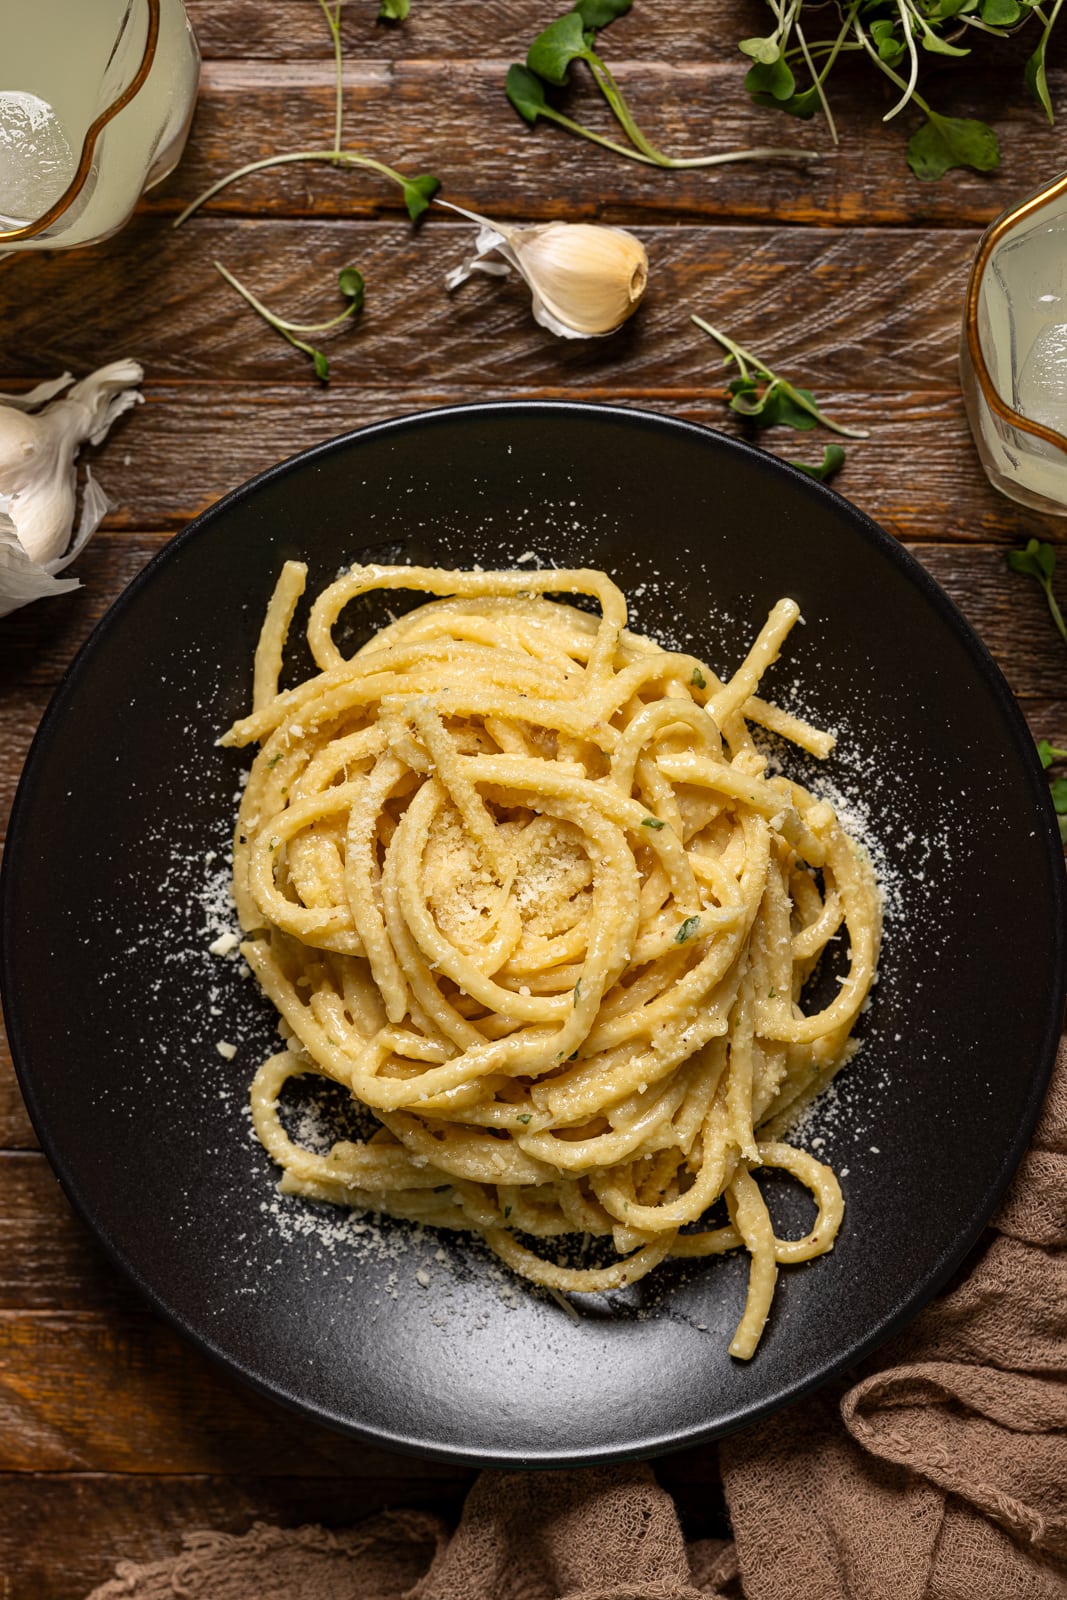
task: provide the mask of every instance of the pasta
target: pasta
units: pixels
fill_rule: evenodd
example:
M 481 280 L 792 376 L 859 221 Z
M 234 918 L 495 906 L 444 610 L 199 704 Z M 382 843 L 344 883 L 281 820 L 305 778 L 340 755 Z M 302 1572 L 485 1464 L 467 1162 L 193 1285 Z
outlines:
M 729 1351 L 750 1358 L 769 1315 L 778 1269 L 831 1249 L 844 1209 L 834 1172 L 783 1137 L 790 1120 L 855 1050 L 852 1031 L 876 974 L 881 902 L 868 855 L 844 832 L 830 804 L 769 769 L 750 723 L 825 758 L 833 738 L 759 697 L 759 684 L 800 614 L 794 600 L 779 600 L 738 670 L 724 682 L 702 661 L 629 632 L 625 597 L 606 575 L 593 570 L 466 572 L 356 565 L 315 598 L 306 630 L 316 672 L 294 688 L 278 690 L 283 650 L 307 574 L 302 563 L 285 564 L 255 652 L 253 706 L 221 743 L 259 746 L 240 807 L 234 846 L 234 893 L 245 937 L 241 952 L 277 1010 L 286 1047 L 262 1065 L 251 1088 L 254 1126 L 290 1193 L 478 1234 L 514 1272 L 554 1292 L 597 1292 L 637 1281 L 667 1257 L 703 1257 L 743 1247 L 751 1257 L 746 1303 Z M 370 1137 L 336 1141 L 326 1155 L 299 1146 L 285 1132 L 278 1101 L 289 1078 L 310 1072 L 339 1082 L 375 1119 Z M 439 595 L 393 621 L 347 659 L 333 636 L 344 607 L 372 589 Z M 805 1238 L 777 1237 L 754 1171 L 781 1168 L 811 1190 L 818 1216 Z M 849 965 L 828 1005 L 805 1015 L 804 985 L 841 930 Z M 611 1260 L 561 1265 L 563 1236 L 608 1240 Z M 726 1210 L 713 1226 L 704 1219 L 720 1199 Z M 565 597 L 597 601 L 599 617 Z

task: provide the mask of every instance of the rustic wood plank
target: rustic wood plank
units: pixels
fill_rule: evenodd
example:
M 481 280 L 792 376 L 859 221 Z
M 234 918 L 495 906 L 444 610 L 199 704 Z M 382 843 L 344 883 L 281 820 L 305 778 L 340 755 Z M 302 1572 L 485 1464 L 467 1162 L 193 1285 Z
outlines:
M 490 9 L 480 0 L 418 0 L 402 28 L 379 23 L 377 0 L 362 0 L 342 6 L 341 31 L 346 56 L 476 61 L 490 54 L 521 60 L 536 34 L 565 9 L 565 0 L 496 0 Z M 747 63 L 736 47 L 739 40 L 770 24 L 769 10 L 751 0 L 722 0 L 704 15 L 659 1 L 656 5 L 639 4 L 600 35 L 603 56 L 612 63 L 622 60 L 683 63 L 709 60 L 746 69 Z M 307 0 L 272 0 L 268 7 L 255 0 L 185 0 L 204 60 L 227 59 L 297 62 L 329 58 L 331 43 L 319 11 Z M 1012 76 L 1035 46 L 1035 26 L 1013 41 L 990 43 L 975 33 L 967 41 L 973 49 L 966 76 L 986 80 L 993 104 L 1002 106 L 1018 87 Z M 840 62 L 834 84 L 854 75 L 867 84 L 876 80 L 864 63 Z M 958 72 L 947 79 L 938 102 L 959 78 Z
M 143 530 L 174 532 L 244 480 L 305 449 L 359 426 L 446 405 L 498 400 L 561 399 L 632 406 L 695 421 L 791 460 L 817 460 L 829 435 L 800 436 L 785 428 L 757 434 L 725 407 L 718 370 L 706 367 L 703 386 L 638 388 L 590 381 L 586 387 L 494 383 L 418 388 L 359 386 L 342 380 L 362 367 L 362 351 L 354 344 L 335 347 L 335 381 L 325 390 L 313 382 L 228 385 L 146 381 L 148 404 L 118 425 L 113 439 L 90 457 L 115 506 L 105 526 L 139 540 Z M 957 390 L 899 394 L 833 388 L 819 378 L 813 362 L 798 356 L 787 369 L 809 381 L 831 415 L 868 427 L 870 438 L 847 445 L 847 463 L 834 485 L 896 536 L 915 541 L 1016 543 L 1034 533 L 1057 544 L 1067 536 L 1064 520 L 1029 512 L 994 491 L 983 476 Z M 72 593 L 0 621 L 0 651 L 14 638 L 26 640 L 25 648 L 62 649 L 69 638 L 68 619 L 81 617 L 87 596 Z M 103 574 L 100 535 L 76 564 L 87 586 L 97 586 Z M 506 350 L 486 349 L 486 369 L 507 371 L 513 363 Z M 133 552 L 117 577 L 124 584 L 139 556 Z M 698 362 L 705 354 L 699 345 L 690 353 Z M 100 358 L 90 354 L 79 370 Z
M 240 483 L 296 453 L 359 426 L 453 403 L 531 398 L 580 400 L 637 407 L 702 423 L 732 437 L 744 437 L 787 460 L 817 460 L 828 435 L 799 436 L 786 428 L 755 434 L 722 402 L 718 373 L 712 373 L 705 391 L 660 389 L 651 393 L 599 385 L 582 390 L 488 384 L 481 388 L 404 391 L 333 383 L 328 387 L 274 384 L 223 390 L 210 384 L 146 384 L 149 404 L 119 425 L 115 438 L 94 454 L 93 470 L 107 488 L 115 506 L 104 529 L 75 565 L 86 587 L 111 599 L 165 539 Z M 834 485 L 896 536 L 913 541 L 1014 544 L 1034 533 L 1057 544 L 1067 536 L 1063 519 L 1041 518 L 996 493 L 984 478 L 956 392 L 904 396 L 837 392 L 818 384 L 817 391 L 831 413 L 869 426 L 870 438 L 848 445 L 846 465 Z M 98 602 L 83 593 L 72 593 L 0 620 L 0 685 L 4 676 L 3 652 L 47 652 L 65 661 L 82 635 L 82 619 L 99 617 Z M 132 541 L 123 555 L 104 547 L 108 532 L 121 532 Z M 356 359 L 354 348 L 338 361 Z
M 0 1149 L 20 1151 L 37 1149 L 37 1142 L 16 1081 L 5 1031 L 0 1025 Z
M 105 1313 L 0 1312 L 0 1472 L 59 1472 L 74 1471 L 255 1474 L 264 1477 L 315 1477 L 350 1474 L 363 1478 L 449 1476 L 453 1469 L 364 1444 L 310 1422 L 241 1387 L 132 1298 Z
M 1058 136 L 1003 65 L 952 81 L 952 114 L 991 120 L 1000 140 L 1003 164 L 993 176 L 959 170 L 937 184 L 917 180 L 906 166 L 905 144 L 920 119 L 912 112 L 886 125 L 880 120 L 896 98 L 889 85 L 849 67 L 834 83 L 834 111 L 843 137 L 835 149 L 823 121 L 801 122 L 751 104 L 742 86 L 743 66 L 699 57 L 676 63 L 611 56 L 612 68 L 648 137 L 679 158 L 769 145 L 817 152 L 818 162 L 734 162 L 708 169 L 669 171 L 639 165 L 547 124 L 528 128 L 507 103 L 503 86 L 510 58 L 493 40 L 472 60 L 419 59 L 375 49 L 345 62 L 346 136 L 354 145 L 404 170 L 434 171 L 453 201 L 511 219 L 557 215 L 564 195 L 569 218 L 600 216 L 608 220 L 708 216 L 827 224 L 858 221 L 936 225 L 987 222 L 1034 182 L 1032 172 L 1055 174 L 1061 162 Z M 327 147 L 333 135 L 334 86 L 328 51 L 317 46 L 318 59 L 298 66 L 241 60 L 206 63 L 190 142 L 177 173 L 147 198 L 149 208 L 172 213 L 234 168 L 284 151 Z M 378 180 L 338 180 L 276 171 L 251 177 L 211 202 L 215 208 L 243 213 L 354 214 L 401 209 L 399 194 Z M 560 109 L 611 138 L 619 132 L 599 96 L 577 73 L 574 87 L 559 96 Z M 1052 94 L 1062 104 L 1067 77 L 1052 71 Z
M 804 382 L 856 424 L 873 423 L 886 396 L 908 397 L 916 430 L 924 403 L 956 394 L 960 300 L 977 236 L 970 230 L 748 228 L 713 224 L 640 229 L 650 255 L 650 288 L 639 314 L 607 340 L 561 340 L 533 323 L 527 289 L 518 281 L 477 277 L 450 295 L 443 280 L 469 249 L 474 229 L 437 216 L 414 232 L 409 224 L 195 218 L 177 233 L 160 217 L 142 215 L 117 237 L 81 254 L 76 273 L 65 255 L 15 260 L 0 281 L 5 334 L 0 383 L 21 381 L 130 354 L 147 368 L 149 403 L 157 403 L 154 385 L 179 379 L 225 386 L 212 397 L 223 415 L 246 423 L 249 383 L 294 384 L 285 402 L 308 413 L 328 411 L 342 388 L 348 426 L 362 421 L 362 397 L 368 388 L 394 393 L 446 388 L 474 399 L 488 392 L 571 391 L 576 398 L 610 389 L 662 397 L 722 394 L 722 351 L 689 321 L 700 312 L 797 382 Z M 367 279 L 367 305 L 357 322 L 328 341 L 333 381 L 324 393 L 306 360 L 245 306 L 213 268 L 218 259 L 268 303 L 294 320 L 315 322 L 339 309 L 335 275 L 348 263 L 358 264 Z M 119 424 L 125 453 L 134 454 L 144 419 L 134 413 Z M 928 417 L 916 449 L 935 448 L 941 414 Z
M 36 1152 L 7 1152 L 0 1154 L 0 1309 L 109 1309 L 134 1303 L 134 1293 L 107 1259 L 72 1210 L 44 1156 Z
M 430 1511 L 454 1525 L 473 1474 L 456 1468 L 445 1478 L 428 1466 L 422 1475 L 319 1476 L 294 1478 L 253 1476 L 221 1477 L 184 1475 L 0 1474 L 0 1593 L 4 1600 L 82 1600 L 92 1589 L 114 1577 L 119 1562 L 152 1563 L 178 1555 L 185 1533 L 206 1529 L 241 1535 L 260 1522 L 286 1527 L 314 1525 L 338 1529 L 351 1527 L 377 1511 L 408 1508 Z M 421 1550 L 413 1546 L 411 1581 L 426 1562 Z
M 207 1528 L 240 1536 L 258 1522 L 289 1528 L 310 1525 L 349 1529 L 376 1512 L 403 1509 L 427 1510 L 454 1527 L 475 1473 L 461 1468 L 432 1474 L 432 1467 L 425 1476 L 301 1477 L 73 1474 L 0 1474 L 0 1572 L 9 1582 L 11 1600 L 82 1600 L 90 1589 L 112 1577 L 119 1562 L 147 1563 L 171 1558 L 181 1549 L 183 1534 Z M 674 1497 L 688 1537 L 727 1536 L 714 1446 L 677 1453 L 654 1463 L 657 1479 Z M 414 1549 L 412 1581 L 425 1557 Z
M 981 547 L 959 560 L 951 547 L 940 545 L 915 545 L 912 551 L 953 600 L 997 660 L 1016 696 L 1039 698 L 1061 704 L 1067 691 L 1067 652 L 1052 623 L 1043 594 L 1035 581 L 1009 571 L 1003 550 Z M 1067 573 L 1059 572 L 1057 589 L 1067 595 Z
M 164 542 L 154 536 L 175 531 L 250 477 L 305 449 L 362 425 L 441 406 L 494 400 L 563 399 L 632 406 L 695 421 L 791 460 L 817 460 L 828 435 L 799 436 L 785 428 L 755 434 L 723 403 L 718 372 L 710 371 L 704 388 L 644 390 L 601 385 L 584 388 L 490 384 L 479 387 L 404 390 L 334 383 L 328 387 L 274 384 L 222 390 L 213 384 L 147 383 L 149 404 L 118 425 L 115 438 L 94 455 L 94 473 L 104 482 L 115 505 L 105 527 L 140 541 L 142 530 L 152 530 L 151 554 Z M 834 485 L 896 536 L 911 541 L 1016 543 L 1034 534 L 1058 544 L 1067 538 L 1065 521 L 1029 512 L 994 491 L 983 475 L 956 391 L 903 395 L 837 391 L 810 377 L 829 413 L 869 427 L 870 438 L 847 446 L 847 463 Z M 0 620 L 0 651 L 16 638 L 27 642 L 18 648 L 62 650 L 75 636 L 68 621 L 82 616 L 87 596 L 75 593 Z M 100 535 L 76 564 L 86 586 L 98 586 L 106 564 Z M 140 546 L 135 546 L 122 567 L 108 601 L 141 564 Z M 359 359 L 354 347 L 337 357 L 336 368 Z

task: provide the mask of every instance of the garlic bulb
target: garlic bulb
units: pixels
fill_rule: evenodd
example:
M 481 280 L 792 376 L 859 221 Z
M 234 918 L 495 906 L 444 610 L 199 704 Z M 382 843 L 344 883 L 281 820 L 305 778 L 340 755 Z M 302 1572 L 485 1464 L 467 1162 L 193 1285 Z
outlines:
M 644 245 L 629 232 L 609 226 L 559 221 L 517 228 L 498 224 L 444 201 L 436 202 L 480 224 L 474 254 L 447 276 L 446 285 L 451 291 L 477 270 L 502 275 L 511 267 L 520 273 L 531 290 L 534 320 L 562 338 L 604 337 L 619 327 L 635 312 L 647 287 L 648 263 Z M 483 261 L 491 251 L 504 260 Z
M 98 526 L 108 508 L 108 499 L 88 471 L 77 529 L 73 536 L 77 492 L 76 455 L 83 442 L 100 443 L 117 417 L 142 400 L 135 387 L 142 380 L 142 368 L 130 359 L 109 364 L 76 384 L 69 373 L 41 384 L 25 395 L 0 395 L 0 617 L 35 599 L 64 592 L 79 586 L 78 579 L 57 579 L 55 575 L 73 561 Z

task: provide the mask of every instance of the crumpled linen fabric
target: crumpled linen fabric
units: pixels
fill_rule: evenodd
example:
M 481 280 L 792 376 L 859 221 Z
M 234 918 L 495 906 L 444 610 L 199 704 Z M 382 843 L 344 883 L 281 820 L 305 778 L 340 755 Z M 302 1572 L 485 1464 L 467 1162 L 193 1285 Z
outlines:
M 422 1512 L 388 1512 L 350 1530 L 254 1528 L 244 1536 L 194 1532 L 174 1559 L 143 1567 L 127 1564 L 88 1600 L 1067 1600 L 1067 1047 L 1063 1043 L 1036 1136 L 978 1254 L 964 1275 L 848 1380 L 721 1442 L 720 1467 L 735 1538 L 685 1543 L 671 1499 L 645 1464 L 533 1473 L 484 1472 L 471 1489 L 457 1530 Z

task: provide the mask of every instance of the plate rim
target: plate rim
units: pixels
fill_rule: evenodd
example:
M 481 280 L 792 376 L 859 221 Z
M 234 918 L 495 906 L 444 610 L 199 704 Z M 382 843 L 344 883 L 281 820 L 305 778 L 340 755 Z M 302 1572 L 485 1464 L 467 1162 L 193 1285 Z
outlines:
M 302 449 L 232 488 L 173 535 L 120 591 L 73 657 L 51 695 L 30 744 L 12 802 L 0 875 L 0 997 L 16 1078 L 40 1146 L 73 1209 L 110 1260 L 167 1325 L 230 1377 L 308 1421 L 377 1447 L 467 1467 L 562 1468 L 652 1458 L 727 1436 L 788 1408 L 867 1357 L 928 1306 L 976 1246 L 1025 1155 L 1037 1123 L 1054 1066 L 1067 1000 L 1067 878 L 1059 832 L 1035 745 L 1017 700 L 988 647 L 953 601 L 916 557 L 854 502 L 784 459 L 706 424 L 643 406 L 565 399 L 473 401 L 406 412 L 360 426 Z M 1055 911 L 1055 943 L 1049 957 L 1051 992 L 1040 1061 L 1032 1072 L 1024 1110 L 978 1215 L 910 1293 L 906 1305 L 883 1317 L 864 1338 L 734 1420 L 669 1431 L 625 1446 L 609 1445 L 572 1454 L 544 1448 L 485 1453 L 473 1446 L 429 1443 L 403 1432 L 364 1427 L 268 1382 L 190 1323 L 153 1288 L 96 1219 L 57 1152 L 25 1066 L 20 1017 L 8 1000 L 14 989 L 15 908 L 22 813 L 31 806 L 35 769 L 69 698 L 90 670 L 97 650 L 116 620 L 127 612 L 161 567 L 169 566 L 192 542 L 211 535 L 216 521 L 281 478 L 375 438 L 454 422 L 543 416 L 588 417 L 693 437 L 697 444 L 758 461 L 760 470 L 783 474 L 805 493 L 843 512 L 865 538 L 913 584 L 962 646 L 998 704 L 1033 790 Z

